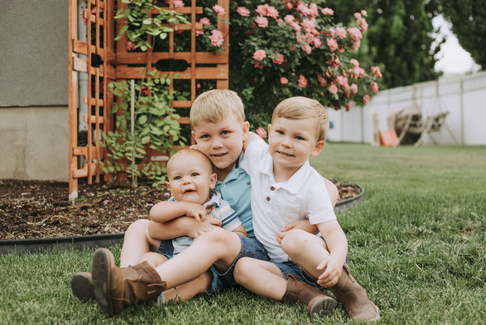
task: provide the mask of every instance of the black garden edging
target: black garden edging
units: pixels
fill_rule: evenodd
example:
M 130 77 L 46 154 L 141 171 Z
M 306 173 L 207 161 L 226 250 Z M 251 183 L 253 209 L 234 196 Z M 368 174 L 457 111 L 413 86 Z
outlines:
M 363 187 L 357 184 L 353 184 L 357 187 L 360 188 L 360 193 L 357 195 L 353 197 L 340 201 L 336 203 L 335 212 L 340 212 L 345 211 L 356 205 L 364 200 L 364 195 L 365 191 Z
M 120 233 L 116 234 L 96 235 L 64 237 L 48 238 L 35 239 L 13 240 L 0 240 L 0 254 L 23 253 L 33 253 L 42 250 L 67 249 L 72 247 L 76 249 L 103 247 L 108 247 L 123 243 L 124 233 Z M 335 212 L 340 212 L 345 211 L 364 200 L 364 188 L 359 185 L 355 184 L 361 191 L 357 196 L 338 202 L 335 208 Z
M 35 239 L 13 240 L 0 240 L 0 254 L 8 254 L 16 252 L 19 253 L 33 253 L 41 250 L 68 249 L 72 247 L 76 249 L 103 247 L 108 247 L 123 243 L 124 233 L 119 233 L 115 234 L 95 235 L 65 237 L 45 238 Z

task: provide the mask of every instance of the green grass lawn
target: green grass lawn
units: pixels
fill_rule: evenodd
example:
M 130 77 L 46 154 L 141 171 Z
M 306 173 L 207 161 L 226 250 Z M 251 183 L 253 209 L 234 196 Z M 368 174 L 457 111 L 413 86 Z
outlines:
M 348 238 L 350 267 L 354 275 L 367 291 L 370 297 L 382 310 L 382 323 L 395 324 L 484 324 L 486 318 L 486 147 L 402 147 L 396 148 L 374 147 L 366 145 L 329 143 L 319 157 L 311 159 L 311 164 L 326 177 L 358 183 L 365 188 L 365 201 L 352 209 L 338 214 L 338 219 Z M 311 323 L 304 306 L 283 304 L 264 299 L 243 290 L 233 290 L 212 298 L 202 297 L 180 305 L 151 308 L 131 308 L 112 319 L 106 319 L 94 303 L 81 304 L 71 293 L 69 284 L 72 274 L 78 271 L 88 271 L 92 251 L 50 253 L 0 256 L 0 324 L 107 323 L 222 324 L 239 323 L 262 324 L 290 324 Z M 312 319 L 314 324 L 353 322 L 348 320 L 343 309 L 339 309 L 328 319 Z M 113 251 L 118 259 L 121 249 L 117 248 Z

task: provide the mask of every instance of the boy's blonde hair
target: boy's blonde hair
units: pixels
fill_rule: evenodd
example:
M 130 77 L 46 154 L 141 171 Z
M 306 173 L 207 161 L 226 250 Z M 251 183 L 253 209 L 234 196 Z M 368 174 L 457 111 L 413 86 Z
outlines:
M 236 92 L 226 89 L 215 89 L 203 93 L 196 98 L 191 108 L 190 115 L 190 123 L 192 128 L 202 122 L 206 122 L 217 123 L 228 117 L 231 113 L 235 115 L 238 121 L 245 122 L 244 106 L 240 98 Z
M 329 119 L 327 111 L 325 109 L 318 101 L 304 97 L 292 97 L 280 102 L 275 109 L 272 116 L 272 124 L 275 119 L 280 117 L 283 118 L 299 120 L 309 118 L 314 120 L 315 122 L 316 141 L 325 140 L 329 129 Z

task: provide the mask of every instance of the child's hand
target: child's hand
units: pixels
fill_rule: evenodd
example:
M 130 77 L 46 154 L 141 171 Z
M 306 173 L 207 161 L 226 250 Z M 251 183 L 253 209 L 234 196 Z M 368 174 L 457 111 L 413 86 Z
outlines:
M 340 277 L 343 270 L 343 265 L 340 261 L 331 254 L 325 258 L 316 268 L 318 270 L 326 270 L 319 277 L 317 281 L 318 284 L 326 288 L 332 287 L 332 286 L 336 285 Z
M 213 217 L 209 214 L 205 220 L 206 221 L 203 221 L 198 229 L 195 229 L 193 238 L 197 238 L 201 236 L 205 233 L 217 227 L 221 227 L 222 225 L 222 221 Z
M 208 213 L 212 210 L 212 206 L 207 208 L 206 208 L 199 204 L 186 202 L 186 211 L 185 215 L 189 217 L 194 217 L 197 221 L 202 222 L 204 221 Z
M 276 236 L 278 241 L 281 242 L 281 241 L 290 230 L 295 229 L 300 229 L 313 234 L 317 234 L 318 230 L 316 226 L 314 225 L 310 225 L 309 221 L 307 220 L 297 220 L 299 221 L 292 222 L 288 224 L 282 228 L 278 231 Z

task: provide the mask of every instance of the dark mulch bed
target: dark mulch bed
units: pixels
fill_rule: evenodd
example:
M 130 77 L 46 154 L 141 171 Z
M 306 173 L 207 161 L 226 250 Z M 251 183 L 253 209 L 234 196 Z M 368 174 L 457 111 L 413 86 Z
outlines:
M 40 238 L 119 233 L 125 232 L 129 225 L 138 219 L 147 218 L 151 207 L 156 203 L 167 198 L 168 194 L 167 188 L 155 189 L 147 183 L 141 183 L 138 188 L 132 189 L 130 184 L 126 182 L 89 184 L 80 182 L 79 187 L 79 198 L 72 203 L 68 199 L 68 184 L 63 182 L 14 180 L 0 180 L 0 240 Z M 343 200 L 359 194 L 359 187 L 351 183 L 335 182 L 340 194 L 339 200 Z

